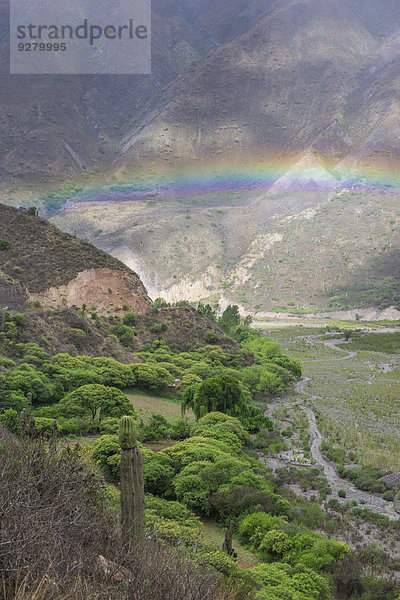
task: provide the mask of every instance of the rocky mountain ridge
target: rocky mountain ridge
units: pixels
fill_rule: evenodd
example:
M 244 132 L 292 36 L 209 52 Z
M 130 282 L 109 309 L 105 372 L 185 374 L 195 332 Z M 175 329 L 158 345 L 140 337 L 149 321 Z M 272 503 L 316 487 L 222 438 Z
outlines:
M 53 308 L 77 306 L 94 307 L 100 314 L 114 314 L 123 308 L 138 313 L 145 313 L 152 304 L 146 290 L 137 274 L 114 258 L 73 236 L 63 233 L 43 219 L 24 210 L 0 205 L 0 308 L 20 309 L 26 301 L 47 308 Z

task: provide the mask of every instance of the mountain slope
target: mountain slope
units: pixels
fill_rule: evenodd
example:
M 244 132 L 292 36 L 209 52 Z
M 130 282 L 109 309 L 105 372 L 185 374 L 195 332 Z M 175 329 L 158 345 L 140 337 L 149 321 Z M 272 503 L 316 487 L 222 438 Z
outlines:
M 114 258 L 75 237 L 62 233 L 46 221 L 23 210 L 0 205 L 0 237 L 3 242 L 3 248 L 0 252 L 0 283 L 3 289 L 3 306 L 8 306 L 10 285 L 17 295 L 22 290 L 27 300 L 39 302 L 46 307 L 68 306 L 77 305 L 96 306 L 99 312 L 115 312 L 117 307 L 126 304 L 130 310 L 141 313 L 146 312 L 150 306 L 151 302 L 141 281 L 136 274 Z
M 295 156 L 309 147 L 335 119 L 339 120 L 345 99 L 350 90 L 351 78 L 367 57 L 376 50 L 377 44 L 373 37 L 348 9 L 346 2 L 322 2 L 314 0 L 305 2 L 281 2 L 253 27 L 229 43 L 222 46 L 197 63 L 169 88 L 169 107 L 139 133 L 135 128 L 122 146 L 121 164 L 132 161 L 134 165 L 140 157 L 157 161 L 163 158 L 175 164 L 190 157 L 205 161 L 251 157 L 277 158 L 288 153 Z
M 0 0 L 0 70 L 2 81 L 0 88 L 0 182 L 2 190 L 8 190 L 8 197 L 16 192 L 14 186 L 24 188 L 33 182 L 45 188 L 55 182 L 84 175 L 83 181 L 108 167 L 119 153 L 118 146 L 126 131 L 163 111 L 167 102 L 163 91 L 180 73 L 215 47 L 249 26 L 247 17 L 232 28 L 226 26 L 226 21 L 234 20 L 245 9 L 242 2 L 232 3 L 224 16 L 215 19 L 215 11 L 209 0 L 203 0 L 186 4 L 175 0 L 153 0 L 152 5 L 152 74 L 148 76 L 9 76 L 9 44 L 8 40 L 9 0 Z M 257 0 L 249 11 L 251 15 L 263 2 Z
M 18 131 L 7 143 L 8 127 L 16 118 L 5 119 L 3 143 L 10 145 L 4 155 L 3 182 L 15 181 L 13 167 L 18 163 L 23 181 L 34 180 L 43 168 L 57 176 L 62 171 L 78 174 L 87 167 L 76 165 L 76 156 L 93 167 L 69 193 L 62 188 L 45 199 L 37 188 L 24 202 L 36 203 L 57 226 L 108 251 L 139 273 L 152 298 L 162 296 L 169 300 L 209 298 L 224 303 L 237 302 L 250 310 L 284 306 L 325 308 L 336 302 L 356 305 L 397 303 L 397 250 L 398 191 L 385 188 L 395 180 L 400 164 L 399 42 L 400 30 L 400 3 L 390 0 L 377 3 L 370 0 L 234 0 L 192 0 L 187 3 L 157 0 L 154 4 L 154 67 L 152 77 L 109 78 L 110 86 L 101 78 L 46 79 L 26 80 L 34 99 L 50 93 L 46 110 L 19 108 L 22 121 L 39 115 L 49 142 L 50 152 L 40 150 L 40 128 L 30 137 Z M 4 98 L 10 103 L 16 91 L 23 104 L 22 82 L 10 77 Z M 59 95 L 65 90 L 64 114 L 52 114 L 50 108 L 59 108 L 50 86 Z M 29 161 L 20 160 L 30 149 L 41 154 L 27 176 Z M 14 187 L 5 196 L 5 202 L 16 202 L 22 192 Z M 95 137 L 102 147 L 101 160 L 93 159 Z M 89 131 L 80 153 L 76 143 Z

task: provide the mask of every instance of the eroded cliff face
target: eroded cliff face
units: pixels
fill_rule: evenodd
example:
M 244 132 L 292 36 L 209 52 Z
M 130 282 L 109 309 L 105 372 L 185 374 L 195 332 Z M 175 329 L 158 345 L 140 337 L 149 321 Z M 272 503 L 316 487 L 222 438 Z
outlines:
M 83 304 L 90 309 L 104 315 L 117 314 L 122 310 L 135 312 L 139 314 L 145 313 L 152 304 L 146 289 L 139 276 L 127 266 L 98 248 L 58 229 L 47 221 L 22 209 L 18 209 L 0 204 L 0 238 L 3 242 L 0 253 L 0 308 L 7 308 L 17 310 L 29 307 L 30 303 L 37 302 L 44 308 L 75 307 L 81 308 Z
M 70 307 L 75 306 L 80 307 L 85 304 L 89 310 L 95 310 L 101 314 L 118 314 L 123 306 L 127 310 L 141 314 L 146 313 L 151 305 L 151 301 L 143 284 L 140 279 L 134 272 L 130 272 L 108 268 L 93 268 L 81 272 L 73 279 L 66 284 L 55 287 L 51 287 L 41 293 L 28 293 L 28 300 L 33 301 L 39 301 L 42 307 L 51 308 L 56 308 L 64 306 Z

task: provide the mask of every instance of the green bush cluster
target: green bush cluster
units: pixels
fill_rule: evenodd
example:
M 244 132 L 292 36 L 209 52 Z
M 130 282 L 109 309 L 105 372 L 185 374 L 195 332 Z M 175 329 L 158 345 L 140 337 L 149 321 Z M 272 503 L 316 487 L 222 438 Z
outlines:
M 323 476 L 318 468 L 301 468 L 290 466 L 289 467 L 281 468 L 276 471 L 276 474 L 280 482 L 287 484 L 299 483 L 302 490 L 306 491 L 310 489 L 318 491 L 321 495 L 327 495 L 331 493 L 331 489 L 327 481 L 326 477 Z
M 297 532 L 296 523 L 291 523 L 280 517 L 273 517 L 263 512 L 259 512 L 244 517 L 240 522 L 239 530 L 241 534 L 251 545 L 253 549 L 259 552 L 267 562 L 273 562 L 277 559 L 294 566 L 300 564 L 319 572 L 327 572 L 333 564 L 351 553 L 346 544 L 333 539 L 328 539 L 321 535 L 310 531 Z
M 11 243 L 7 240 L 1 239 L 0 237 L 0 251 L 4 251 L 9 249 L 11 245 Z
M 260 462 L 244 453 L 244 449 L 252 444 L 251 438 L 239 420 L 222 413 L 215 412 L 207 415 L 192 425 L 191 437 L 156 454 L 144 448 L 145 463 L 144 468 L 145 488 L 148 492 L 179 501 L 190 509 L 204 515 L 209 515 L 223 521 L 261 506 L 277 514 L 289 514 L 289 504 L 273 491 L 265 476 L 265 468 Z M 118 480 L 118 470 L 119 450 L 116 436 L 104 436 L 96 443 L 93 453 L 94 458 L 98 461 L 106 478 L 114 482 Z
M 380 480 L 380 478 L 390 473 L 372 465 L 367 465 L 363 466 L 348 469 L 341 467 L 338 469 L 340 476 L 351 480 L 360 490 L 383 494 L 392 489 L 392 485 L 385 481 Z

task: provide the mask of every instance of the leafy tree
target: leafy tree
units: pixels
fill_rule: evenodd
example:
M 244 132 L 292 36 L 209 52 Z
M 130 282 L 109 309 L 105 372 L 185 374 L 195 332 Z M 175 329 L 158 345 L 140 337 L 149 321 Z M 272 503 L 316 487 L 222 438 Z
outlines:
M 244 347 L 251 351 L 256 358 L 257 362 L 262 364 L 263 362 L 271 360 L 278 356 L 282 356 L 282 352 L 280 344 L 264 336 L 256 335 L 250 339 L 243 342 Z
M 31 391 L 34 404 L 48 404 L 57 402 L 63 393 L 63 389 L 59 382 L 55 381 L 39 370 L 30 364 L 22 363 L 12 370 L 8 370 L 4 379 L 0 377 L 0 390 L 20 392 L 24 395 Z
M 200 475 L 194 474 L 186 474 L 186 476 L 177 476 L 174 480 L 174 488 L 177 499 L 191 509 L 198 511 L 203 514 L 207 514 L 208 510 L 208 504 L 209 488 L 207 484 Z
M 218 344 L 218 343 L 220 340 L 220 338 L 217 333 L 211 331 L 207 333 L 205 337 L 205 340 L 207 344 Z
M 202 380 L 198 375 L 192 373 L 188 373 L 182 377 L 181 381 L 179 385 L 178 390 L 181 394 L 185 391 L 187 387 L 195 385 L 201 384 Z
M 82 386 L 90 384 L 103 384 L 103 379 L 100 373 L 96 372 L 95 369 L 88 366 L 85 368 L 70 369 L 50 364 L 42 367 L 46 374 L 59 383 L 62 387 L 67 392 Z
M 113 417 L 106 417 L 102 419 L 100 426 L 100 432 L 103 434 L 107 434 L 112 435 L 117 433 L 118 431 L 119 418 Z
M 182 369 L 180 368 L 176 365 L 172 363 L 166 362 L 158 362 L 157 364 L 161 367 L 165 369 L 169 374 L 176 378 L 181 378 L 182 376 Z
M 135 415 L 135 412 L 127 396 L 118 389 L 97 384 L 91 384 L 82 386 L 66 395 L 59 404 L 60 412 L 65 417 L 79 416 L 83 417 L 90 416 L 93 420 L 97 417 L 99 421 L 105 416 L 110 416 L 117 417 L 125 415 Z
M 171 426 L 171 439 L 176 440 L 184 440 L 190 436 L 190 425 L 187 419 L 179 419 Z
M 240 324 L 240 318 L 239 309 L 237 305 L 229 305 L 225 310 L 218 321 L 218 323 L 221 328 L 226 334 L 231 335 L 234 331 Z
M 224 375 L 218 375 L 204 381 L 193 390 L 193 386 L 187 388 L 183 394 L 182 405 L 183 414 L 190 407 L 198 419 L 211 412 L 222 412 L 236 417 L 246 410 L 247 404 L 243 388 L 240 383 L 236 378 Z
M 137 380 L 136 385 L 140 388 L 151 390 L 161 390 L 173 383 L 173 379 L 167 370 L 155 364 L 132 364 L 130 367 Z
M 213 322 L 217 322 L 217 308 L 219 307 L 214 308 L 209 304 L 204 304 L 200 302 L 199 301 L 197 308 L 198 312 L 200 313 Z
M 272 529 L 286 531 L 288 527 L 288 523 L 281 518 L 276 516 L 272 516 L 264 512 L 255 512 L 251 514 L 244 516 L 241 520 L 239 527 L 240 534 L 248 541 L 257 548 L 266 533 Z
M 155 517 L 183 524 L 189 527 L 192 527 L 198 530 L 201 530 L 201 523 L 198 517 L 193 514 L 188 508 L 181 503 L 174 501 L 166 500 L 150 494 L 146 494 L 146 508 L 145 506 L 146 516 L 150 514 L 153 518 Z
M 236 453 L 240 452 L 245 444 L 250 446 L 251 442 L 251 438 L 238 419 L 232 417 L 220 412 L 212 412 L 203 417 L 192 425 L 191 432 L 192 436 L 208 437 L 222 441 L 227 444 Z
M 293 374 L 296 378 L 300 378 L 302 374 L 301 364 L 297 361 L 290 358 L 284 355 L 273 356 L 271 360 L 276 364 L 282 367 Z
M 128 326 L 132 326 L 136 325 L 137 321 L 137 317 L 136 313 L 131 312 L 127 312 L 123 317 L 123 319 L 122 320 L 124 325 Z
M 166 496 L 170 497 L 174 494 L 171 485 L 174 475 L 174 470 L 166 456 L 154 453 L 149 451 L 149 455 L 146 452 L 143 470 L 144 482 L 146 492 L 160 496 Z
M 276 563 L 272 564 L 261 564 L 251 569 L 251 575 L 263 588 L 255 594 L 255 600 L 328 600 L 330 597 L 330 586 L 328 581 L 322 576 L 307 568 L 296 569 L 284 563 Z
M 49 437 L 52 435 L 53 431 L 54 423 L 54 419 L 48 418 L 39 417 L 35 417 L 35 424 L 34 431 L 41 435 L 42 436 Z
M 25 395 L 23 391 L 5 389 L 5 383 L 6 379 L 4 376 L 0 376 L 0 410 L 6 411 L 8 409 L 14 409 L 19 413 L 25 407 L 26 401 Z
M 272 529 L 266 533 L 261 541 L 260 545 L 258 546 L 259 550 L 264 551 L 275 560 L 283 557 L 292 547 L 292 542 L 289 536 L 284 532 L 280 530 L 276 530 Z
M 95 369 L 96 373 L 100 376 L 102 385 L 104 385 L 116 387 L 122 389 L 135 386 L 136 378 L 135 374 L 129 365 L 122 364 L 111 358 L 105 357 L 97 357 L 95 358 L 90 358 L 89 365 Z
M 235 486 L 231 485 L 228 489 L 221 489 L 210 497 L 209 501 L 211 513 L 220 520 L 225 522 L 232 518 L 237 518 L 245 514 L 254 512 L 260 510 L 276 515 L 289 516 L 291 509 L 290 503 L 278 495 L 268 491 L 240 485 Z
M 132 329 L 127 325 L 120 323 L 111 327 L 111 331 L 120 341 L 124 346 L 129 347 L 132 345 L 134 336 Z
M 196 461 L 200 461 L 205 460 L 211 462 L 215 462 L 221 458 L 229 456 L 232 452 L 228 445 L 223 442 L 209 438 L 203 438 L 198 436 L 194 436 L 183 441 L 173 446 L 162 450 L 159 454 L 166 454 L 171 460 L 176 472 L 180 471 L 187 465 Z
M 202 379 L 205 379 L 211 376 L 213 370 L 212 366 L 208 363 L 204 361 L 200 361 L 195 363 L 191 366 L 185 370 L 185 375 L 191 374 L 196 375 Z
M 166 438 L 170 428 L 168 421 L 160 414 L 152 414 L 149 423 L 146 425 L 141 424 L 140 431 L 140 439 L 143 441 L 155 441 L 167 439 Z
M 29 343 L 19 343 L 15 344 L 14 351 L 15 356 L 22 358 L 26 361 L 26 356 L 35 357 L 38 359 L 38 364 L 41 364 L 50 360 L 50 356 L 48 352 L 47 352 L 36 343 L 31 342 Z
M 165 299 L 160 297 L 155 299 L 153 304 L 155 308 L 169 307 L 172 305 L 165 300 Z
M 284 389 L 282 382 L 277 374 L 264 370 L 260 376 L 260 380 L 256 387 L 256 391 L 260 393 L 273 396 L 272 395 L 276 394 Z

